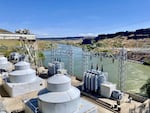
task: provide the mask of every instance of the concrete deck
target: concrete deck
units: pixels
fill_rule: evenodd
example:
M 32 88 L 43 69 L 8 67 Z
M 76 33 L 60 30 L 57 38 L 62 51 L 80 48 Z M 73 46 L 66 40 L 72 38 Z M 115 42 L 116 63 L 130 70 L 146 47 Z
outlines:
M 0 101 L 3 105 L 5 109 L 8 113 L 11 113 L 11 111 L 15 111 L 17 110 L 19 111 L 24 110 L 24 105 L 23 100 L 25 100 L 37 97 L 37 95 L 38 91 L 34 91 L 20 96 L 18 96 L 14 98 L 8 97 L 7 92 L 6 93 L 2 86 L 3 85 L 2 80 L 0 77 Z M 121 105 L 121 113 L 128 113 L 129 109 L 132 108 L 138 107 L 138 106 L 142 104 L 142 103 L 135 101 L 134 100 L 130 103 L 127 102 L 128 95 L 126 94 L 124 97 L 123 101 L 124 101 Z M 114 113 L 110 111 L 97 104 L 94 100 L 85 96 L 81 96 L 82 99 L 89 101 L 96 105 L 98 109 L 98 113 Z M 81 85 L 82 83 L 82 82 L 75 79 L 75 77 L 71 77 L 72 79 L 72 84 L 75 86 Z M 110 99 L 104 98 L 100 98 L 100 100 L 101 100 L 108 103 L 112 104 L 116 104 L 116 101 Z M 46 79 L 45 81 L 45 87 L 46 85 Z

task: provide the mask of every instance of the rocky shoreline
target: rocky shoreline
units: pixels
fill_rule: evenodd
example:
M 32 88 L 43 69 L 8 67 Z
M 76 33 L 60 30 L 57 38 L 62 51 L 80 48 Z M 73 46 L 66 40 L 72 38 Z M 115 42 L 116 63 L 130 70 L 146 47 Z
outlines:
M 142 52 L 137 52 L 129 51 L 127 52 L 128 56 L 127 54 L 129 61 L 141 62 L 139 63 L 146 65 L 150 65 L 150 53 Z

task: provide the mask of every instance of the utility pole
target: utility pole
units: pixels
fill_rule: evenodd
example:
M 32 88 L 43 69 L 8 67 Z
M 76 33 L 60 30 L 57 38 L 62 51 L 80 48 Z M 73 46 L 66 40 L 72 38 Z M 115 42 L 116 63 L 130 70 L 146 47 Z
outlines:
M 69 59 L 68 57 L 69 63 L 69 74 L 73 76 L 74 74 L 74 63 L 73 54 L 72 45 L 70 45 L 68 49 L 68 53 L 67 51 L 68 55 Z
M 118 76 L 119 74 L 118 79 L 118 84 L 119 88 L 121 91 L 125 91 L 126 79 L 126 71 L 127 65 L 126 67 L 127 59 L 127 52 L 123 47 L 121 50 L 120 48 L 119 55 L 119 65 L 117 66 L 119 66 L 118 70 L 119 68 L 119 72 Z
M 73 75 L 74 75 L 74 65 L 73 52 L 71 44 L 69 47 L 62 47 L 54 48 L 54 46 L 52 46 L 51 53 L 51 62 L 53 63 L 55 60 L 61 62 L 61 61 L 64 62 L 61 60 L 65 59 L 64 63 L 68 64 L 67 65 L 67 67 L 66 67 L 68 71 L 68 74 Z
M 85 49 L 82 53 L 82 62 L 83 74 L 85 74 L 83 73 L 87 71 L 89 66 L 88 65 L 89 56 L 90 56 L 89 52 L 86 50 Z
M 55 60 L 55 53 L 56 53 L 54 45 L 52 45 L 51 52 L 51 62 L 53 63 Z

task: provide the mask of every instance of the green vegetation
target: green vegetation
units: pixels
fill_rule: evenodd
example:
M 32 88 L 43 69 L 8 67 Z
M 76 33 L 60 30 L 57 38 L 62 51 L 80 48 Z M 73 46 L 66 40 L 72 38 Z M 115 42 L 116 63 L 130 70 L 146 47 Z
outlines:
M 45 58 L 45 56 L 42 51 L 37 51 L 37 58 L 35 62 L 37 66 L 43 66 L 43 62 Z
M 16 51 L 15 48 L 17 46 L 19 46 L 19 40 L 9 40 L 1 39 L 0 42 L 0 53 L 7 57 L 8 57 L 10 53 Z
M 149 78 L 144 85 L 140 88 L 141 92 L 144 92 L 150 99 L 150 78 Z
M 38 49 L 41 50 L 45 50 L 51 48 L 53 44 L 52 43 L 51 41 L 43 40 L 37 40 Z
M 44 58 L 45 60 L 45 56 L 42 51 L 39 51 L 38 54 L 38 58 L 43 60 Z
M 15 40 L 7 39 L 9 40 L 5 39 L 1 39 L 0 42 L 0 54 L 2 54 L 6 56 L 6 57 L 12 52 L 17 52 L 21 53 L 23 48 L 20 48 L 20 41 L 19 40 Z M 37 40 L 38 49 L 41 50 L 43 50 L 48 49 L 52 47 L 52 42 L 48 41 L 41 40 Z M 33 45 L 35 43 L 33 42 L 29 42 L 29 44 Z
M 86 46 L 87 50 L 91 51 L 92 50 L 95 48 L 93 45 L 87 44 Z
M 145 58 L 144 61 L 144 63 L 142 64 L 146 65 L 150 65 L 150 59 L 149 58 Z
M 146 62 L 142 63 L 145 65 L 150 65 L 150 61 Z
M 128 48 L 134 48 L 141 47 L 141 48 L 145 47 L 149 47 L 150 43 L 150 38 L 144 39 L 136 39 L 138 40 L 132 39 L 128 40 L 127 37 L 124 37 L 119 36 L 109 39 L 103 39 L 96 42 L 93 41 L 93 43 L 90 48 L 88 44 L 81 44 L 80 47 L 88 46 L 89 49 L 93 51 L 101 51 L 101 49 L 105 48 L 105 50 L 107 49 L 108 51 L 113 48 L 119 48 L 123 47 Z M 96 47 L 94 48 L 92 48 L 92 45 L 96 45 Z
M 95 44 L 97 45 L 95 46 L 100 47 L 106 47 L 108 46 L 104 43 L 100 42 Z
M 20 42 L 19 44 L 19 40 L 15 40 L 7 39 L 0 39 L 0 46 L 7 46 L 8 49 L 11 49 L 12 47 L 19 46 Z
M 8 50 L 6 51 L 5 51 L 4 55 L 5 57 L 9 57 L 10 53 L 15 52 L 13 51 L 9 50 L 11 51 Z

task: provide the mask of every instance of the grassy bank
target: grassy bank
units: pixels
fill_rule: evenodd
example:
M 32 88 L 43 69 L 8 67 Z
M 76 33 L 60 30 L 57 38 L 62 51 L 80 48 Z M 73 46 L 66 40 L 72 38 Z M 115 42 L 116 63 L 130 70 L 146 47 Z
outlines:
M 0 42 L 0 54 L 4 54 L 3 55 L 7 56 L 12 52 L 18 52 L 19 49 L 18 49 L 21 45 L 20 41 L 18 40 L 13 40 L 9 39 L 11 40 L 1 39 Z M 48 41 L 40 40 L 36 40 L 36 42 L 31 41 L 27 44 L 29 44 L 33 46 L 35 46 L 35 48 L 42 51 L 43 50 L 51 48 L 52 44 L 52 42 Z
M 40 50 L 44 50 L 49 49 L 54 45 L 57 44 L 55 42 L 44 40 L 37 40 L 38 49 Z
M 82 39 L 76 40 L 64 40 L 56 41 L 59 43 L 68 44 L 76 46 L 79 46 L 83 48 L 87 48 L 89 50 L 98 51 L 102 51 L 100 50 L 106 49 L 104 50 L 111 48 L 119 48 L 123 47 L 128 48 L 137 48 L 150 47 L 150 38 L 144 39 L 140 39 L 136 40 L 132 39 L 128 40 L 127 37 L 121 37 L 117 36 L 119 37 L 115 37 L 111 39 L 106 39 L 100 40 L 96 42 L 94 39 L 92 42 L 92 44 L 82 44 Z

